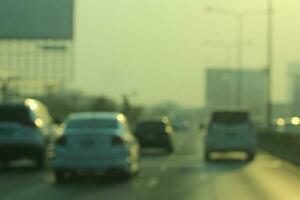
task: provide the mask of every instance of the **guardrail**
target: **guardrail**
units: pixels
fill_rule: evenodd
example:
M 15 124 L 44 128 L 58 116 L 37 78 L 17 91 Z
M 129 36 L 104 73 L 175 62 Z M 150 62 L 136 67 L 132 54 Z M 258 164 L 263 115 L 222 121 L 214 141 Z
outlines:
M 300 166 L 300 134 L 294 133 L 289 133 L 277 132 L 273 130 L 263 130 L 258 132 L 258 145 L 261 149 L 269 152 L 277 156 L 294 163 Z

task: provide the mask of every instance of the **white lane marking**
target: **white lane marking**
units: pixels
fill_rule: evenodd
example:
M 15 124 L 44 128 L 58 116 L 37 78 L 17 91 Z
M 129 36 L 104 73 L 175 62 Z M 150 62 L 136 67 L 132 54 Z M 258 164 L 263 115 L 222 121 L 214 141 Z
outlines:
M 260 167 L 265 168 L 281 168 L 283 164 L 282 163 L 281 161 L 267 161 L 269 162 L 264 162 L 259 165 Z
M 160 167 L 160 171 L 162 172 L 166 172 L 168 168 L 168 165 L 164 163 L 164 165 L 163 163 Z
M 266 196 L 270 197 L 267 199 L 278 200 L 285 199 L 294 200 L 298 200 L 300 195 L 300 192 L 298 187 L 300 183 L 299 178 L 296 178 L 286 173 L 286 169 L 282 168 L 283 169 L 275 170 L 267 170 L 269 169 L 262 170 L 247 170 L 246 175 L 248 175 L 248 180 L 246 181 L 252 181 L 258 189 L 259 187 L 261 191 L 265 191 L 265 196 Z
M 149 188 L 153 188 L 154 187 L 159 183 L 159 179 L 157 177 L 150 179 L 147 183 L 147 187 Z

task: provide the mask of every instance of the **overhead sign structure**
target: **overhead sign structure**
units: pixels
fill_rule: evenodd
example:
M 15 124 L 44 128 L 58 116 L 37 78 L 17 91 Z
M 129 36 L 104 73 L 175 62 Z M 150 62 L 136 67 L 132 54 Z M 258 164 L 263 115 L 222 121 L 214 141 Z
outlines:
M 73 39 L 73 26 L 74 0 L 0 0 L 0 39 Z

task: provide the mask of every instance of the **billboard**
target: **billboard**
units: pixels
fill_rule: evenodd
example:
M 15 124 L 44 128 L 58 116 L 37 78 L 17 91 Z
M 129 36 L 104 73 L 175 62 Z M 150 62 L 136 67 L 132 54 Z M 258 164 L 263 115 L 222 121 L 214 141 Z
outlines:
M 0 39 L 73 39 L 73 20 L 74 4 L 73 0 L 0 0 Z

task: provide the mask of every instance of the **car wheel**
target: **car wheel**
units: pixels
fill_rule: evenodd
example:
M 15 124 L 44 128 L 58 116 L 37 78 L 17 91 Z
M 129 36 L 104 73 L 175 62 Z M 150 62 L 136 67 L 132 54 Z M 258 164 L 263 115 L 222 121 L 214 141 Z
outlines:
M 39 169 L 44 169 L 46 166 L 46 158 L 43 156 L 39 157 L 36 159 L 36 167 Z
M 2 160 L 1 163 L 3 171 L 4 170 L 8 170 L 10 168 L 10 164 L 9 160 Z
M 39 169 L 44 169 L 46 166 L 46 162 L 47 158 L 46 155 L 46 151 L 44 147 L 40 152 L 35 159 L 36 167 Z
M 206 162 L 211 161 L 210 152 L 209 151 L 205 151 L 204 157 L 205 161 L 208 161 Z
M 54 172 L 55 178 L 56 183 L 60 183 L 65 181 L 65 173 L 62 171 L 56 171 Z
M 247 161 L 253 161 L 255 158 L 255 153 L 253 153 L 247 152 Z
M 132 163 L 131 169 L 133 169 L 132 173 L 131 171 L 131 176 L 134 177 L 138 176 L 140 171 L 140 165 L 139 167 L 140 162 L 138 157 L 138 161 L 137 159 L 134 163 Z
M 106 173 L 110 179 L 112 179 L 114 181 L 124 181 L 129 180 L 132 176 L 133 178 L 133 172 L 129 172 L 122 169 L 116 169 L 112 168 L 114 169 L 108 169 Z
M 135 170 L 134 172 L 132 172 L 131 176 L 134 177 L 135 177 L 139 176 L 140 172 L 140 169 Z
M 114 176 L 113 176 L 116 181 L 121 181 L 121 182 L 130 180 L 133 176 L 133 173 L 131 172 L 124 171 L 122 170 L 118 170 L 120 171 L 115 171 L 114 174 Z
M 174 153 L 174 149 L 172 145 L 168 145 L 166 148 L 167 153 L 170 154 Z

